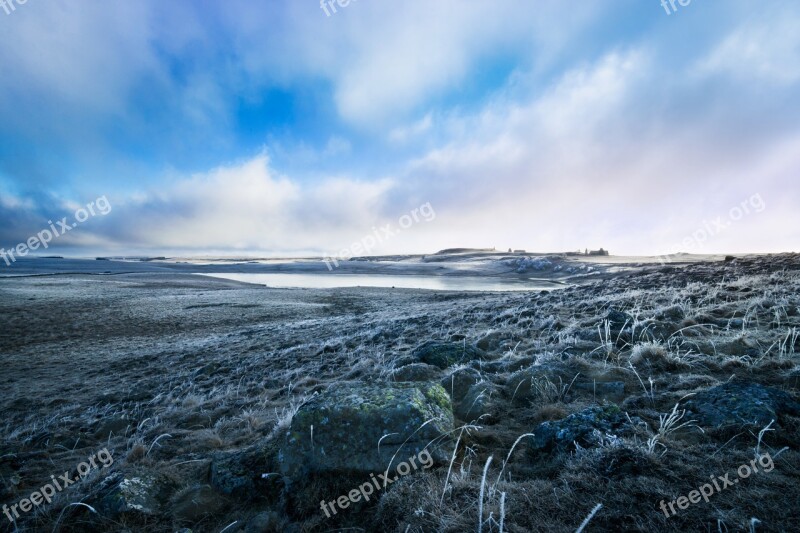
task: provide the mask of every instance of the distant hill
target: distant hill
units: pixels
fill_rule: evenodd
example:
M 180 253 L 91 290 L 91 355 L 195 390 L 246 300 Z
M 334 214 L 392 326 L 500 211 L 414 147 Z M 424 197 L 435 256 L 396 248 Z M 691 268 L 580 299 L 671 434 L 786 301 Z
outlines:
M 493 248 L 489 249 L 489 248 L 480 249 L 470 248 L 454 248 L 448 249 L 441 250 L 432 255 L 456 254 L 461 253 L 489 252 L 493 252 L 497 251 Z

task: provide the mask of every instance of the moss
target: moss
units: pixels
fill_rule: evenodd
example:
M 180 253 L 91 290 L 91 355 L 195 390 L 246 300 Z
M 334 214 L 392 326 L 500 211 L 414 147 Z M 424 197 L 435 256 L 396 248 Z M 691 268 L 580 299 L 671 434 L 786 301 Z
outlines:
M 452 411 L 452 405 L 450 397 L 442 386 L 438 384 L 426 386 L 423 391 L 427 399 L 441 408 L 446 411 Z

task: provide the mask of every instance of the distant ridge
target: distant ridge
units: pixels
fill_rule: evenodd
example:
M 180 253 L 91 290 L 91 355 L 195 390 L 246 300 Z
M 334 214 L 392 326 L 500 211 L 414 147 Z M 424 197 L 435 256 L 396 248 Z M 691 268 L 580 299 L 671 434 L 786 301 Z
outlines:
M 480 249 L 472 248 L 452 248 L 438 251 L 434 255 L 452 254 L 463 253 L 486 252 L 494 252 L 497 250 L 494 248 L 484 248 Z

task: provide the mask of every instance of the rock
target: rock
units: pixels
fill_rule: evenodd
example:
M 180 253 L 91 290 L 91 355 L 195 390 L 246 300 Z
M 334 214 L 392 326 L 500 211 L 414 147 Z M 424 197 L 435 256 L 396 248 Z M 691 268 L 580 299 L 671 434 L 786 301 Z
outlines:
M 452 343 L 448 342 L 428 341 L 414 350 L 411 355 L 415 360 L 444 369 L 454 365 L 466 363 L 475 360 L 482 360 L 486 358 L 485 352 L 471 345 L 464 342 L 460 342 Z
M 454 403 L 459 403 L 464 399 L 471 387 L 482 380 L 481 373 L 477 370 L 469 367 L 456 370 L 441 380 L 440 383 L 445 390 L 450 396 Z
M 293 419 L 278 457 L 281 471 L 292 479 L 296 479 L 308 473 L 331 472 L 347 472 L 358 473 L 381 472 L 396 465 L 421 451 L 427 446 L 434 462 L 442 463 L 448 460 L 447 451 L 440 447 L 443 439 L 430 446 L 430 442 L 454 431 L 451 400 L 439 384 L 397 383 L 389 386 L 354 383 L 342 383 L 315 397 L 299 409 Z
M 531 442 L 531 449 L 536 452 L 549 452 L 553 451 L 566 452 L 575 449 L 576 444 L 583 448 L 595 447 L 605 442 L 617 440 L 618 434 L 628 429 L 629 423 L 624 413 L 616 405 L 610 404 L 603 406 L 594 406 L 560 420 L 552 422 L 543 422 L 533 432 L 534 436 Z
M 495 386 L 489 382 L 482 382 L 471 386 L 461 401 L 454 404 L 454 414 L 457 419 L 466 422 L 480 421 L 486 423 L 493 423 L 497 421 L 498 408 L 499 406 L 497 399 L 498 394 Z
M 101 495 L 98 505 L 105 513 L 112 517 L 125 513 L 130 513 L 148 515 L 157 515 L 160 509 L 159 498 L 161 487 L 156 477 L 148 474 L 126 476 L 119 471 L 107 477 L 101 482 L 99 491 Z
M 778 389 L 763 386 L 753 382 L 733 381 L 712 388 L 697 394 L 686 403 L 686 408 L 690 415 L 702 425 L 709 427 L 739 426 L 752 424 L 758 427 L 766 426 L 773 419 L 779 424 L 784 415 L 800 416 L 800 404 L 787 393 Z
M 276 466 L 270 456 L 260 444 L 243 450 L 218 452 L 212 455 L 211 472 L 210 482 L 213 487 L 221 493 L 242 500 L 250 500 L 262 495 L 270 494 L 279 480 L 271 478 L 264 479 L 263 475 L 275 473 Z
M 437 380 L 441 376 L 441 371 L 438 367 L 423 363 L 415 363 L 403 366 L 395 370 L 393 374 L 393 380 L 397 382 L 428 382 Z
M 193 523 L 198 522 L 207 516 L 216 515 L 223 511 L 227 507 L 227 503 L 225 499 L 208 485 L 202 485 L 189 488 L 178 493 L 173 500 L 172 505 L 172 512 L 175 517 L 181 520 Z

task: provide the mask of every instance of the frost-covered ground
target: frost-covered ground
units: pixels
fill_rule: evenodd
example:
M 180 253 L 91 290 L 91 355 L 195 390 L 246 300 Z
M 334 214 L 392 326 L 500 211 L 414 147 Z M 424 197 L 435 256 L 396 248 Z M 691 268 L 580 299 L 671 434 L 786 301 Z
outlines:
M 94 469 L 81 481 L 16 519 L 20 531 L 223 531 L 475 531 L 529 531 L 573 531 L 601 503 L 585 531 L 795 531 L 800 529 L 800 406 L 800 256 L 787 255 L 662 266 L 641 260 L 592 262 L 584 258 L 499 257 L 449 258 L 444 265 L 467 262 L 469 272 L 556 277 L 576 285 L 547 293 L 466 293 L 361 288 L 320 290 L 273 289 L 189 275 L 197 266 L 148 262 L 132 266 L 115 262 L 73 263 L 75 273 L 0 279 L 0 347 L 3 427 L 0 450 L 0 502 L 11 507 L 104 448 L 115 459 L 111 467 Z M 396 382 L 441 383 L 451 397 L 455 429 L 443 443 L 451 460 L 401 478 L 369 503 L 354 505 L 328 519 L 319 506 L 362 484 L 364 475 L 333 471 L 291 479 L 282 475 L 281 462 L 294 414 L 313 398 L 368 382 L 390 390 Z M 767 454 L 774 465 L 681 509 L 678 498 Z M 463 360 L 439 366 L 418 347 L 436 340 L 447 350 L 461 345 Z M 37 274 L 48 270 L 21 263 L 3 274 Z M 441 266 L 442 261 L 419 257 L 409 261 L 416 265 Z M 662 500 L 677 510 L 669 519 L 659 505 Z M 3 514 L 6 530 L 15 529 Z

